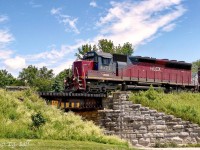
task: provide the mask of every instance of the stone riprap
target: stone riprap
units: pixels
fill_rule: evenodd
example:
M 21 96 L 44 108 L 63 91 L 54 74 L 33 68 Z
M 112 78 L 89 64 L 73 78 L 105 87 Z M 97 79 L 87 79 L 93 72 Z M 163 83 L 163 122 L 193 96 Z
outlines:
M 200 142 L 200 128 L 197 124 L 193 124 L 188 121 L 184 121 L 180 118 L 177 118 L 172 115 L 167 115 L 164 113 L 149 109 L 148 107 L 144 107 L 139 104 L 134 104 L 130 101 L 128 99 L 130 93 L 124 92 L 113 93 L 113 96 L 108 97 L 108 98 L 103 100 L 103 104 L 104 110 L 99 110 L 98 113 L 99 125 L 104 128 L 106 133 L 110 135 L 116 135 L 120 137 L 129 141 L 134 145 L 150 146 L 154 147 L 156 143 L 163 144 L 170 143 L 174 143 L 179 145 L 188 144 L 195 144 Z

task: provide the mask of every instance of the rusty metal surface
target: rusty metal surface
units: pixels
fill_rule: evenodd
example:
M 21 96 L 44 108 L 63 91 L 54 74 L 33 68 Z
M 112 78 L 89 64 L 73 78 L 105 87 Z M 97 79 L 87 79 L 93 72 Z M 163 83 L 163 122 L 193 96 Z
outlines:
M 108 97 L 107 96 L 107 94 L 102 93 L 98 94 L 86 93 L 79 93 L 65 92 L 58 92 L 60 93 L 54 92 L 38 92 L 38 94 L 42 97 L 44 97 L 49 96 L 47 97 L 51 96 L 62 97 L 94 97 L 99 98 L 97 97 L 102 98 Z

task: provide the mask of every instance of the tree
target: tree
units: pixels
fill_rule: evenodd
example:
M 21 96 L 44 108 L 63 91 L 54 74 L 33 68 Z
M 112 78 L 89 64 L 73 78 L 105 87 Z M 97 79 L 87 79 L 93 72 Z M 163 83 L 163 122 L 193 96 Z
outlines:
M 23 68 L 22 72 L 19 73 L 19 77 L 18 78 L 25 83 L 23 84 L 26 85 L 37 88 L 38 91 L 51 91 L 51 89 L 53 81 L 54 73 L 53 75 L 53 70 L 51 69 L 49 70 L 45 67 L 43 67 L 39 69 L 36 67 L 31 65 L 26 68 Z
M 3 88 L 6 86 L 13 85 L 16 81 L 16 79 L 9 73 L 5 70 L 0 70 L 0 87 Z
M 115 51 L 115 47 L 112 41 L 110 39 L 109 41 L 106 39 L 101 39 L 100 41 L 99 39 L 98 48 L 104 52 L 111 53 L 112 55 Z
M 56 76 L 53 83 L 52 88 L 53 91 L 58 92 L 59 92 L 64 90 L 64 85 L 65 87 L 64 82 L 64 81 L 68 76 L 69 78 L 72 73 L 72 70 L 70 69 L 66 69 L 62 71 L 57 75 Z
M 59 92 L 63 91 L 64 87 L 63 87 L 61 82 L 57 79 L 55 79 L 53 85 L 52 86 L 52 90 L 55 92 Z
M 79 59 L 81 59 L 85 53 L 92 51 L 95 51 L 96 50 L 96 46 L 92 46 L 89 44 L 85 44 L 87 45 L 82 45 L 82 47 L 80 48 L 78 48 L 78 53 L 75 54 L 75 56 Z
M 76 55 L 78 59 L 82 59 L 82 56 L 86 53 L 92 51 L 94 51 L 101 50 L 101 51 L 113 54 L 114 53 L 128 55 L 132 55 L 134 51 L 132 44 L 128 42 L 124 43 L 122 47 L 120 44 L 117 46 L 115 46 L 111 40 L 104 39 L 100 39 L 102 40 L 99 40 L 97 45 L 94 45 L 92 46 L 88 44 L 84 45 L 83 44 L 81 48 L 78 48 L 78 53 L 75 54 L 75 57 Z
M 48 70 L 47 67 L 43 66 L 43 67 L 39 69 L 38 74 L 39 79 L 40 78 L 47 79 L 52 79 L 54 75 L 53 70 L 52 69 Z
M 199 60 L 192 62 L 192 71 L 193 73 L 197 73 L 198 71 L 199 66 L 200 68 L 200 58 Z
M 19 74 L 18 78 L 22 81 L 25 83 L 23 84 L 28 84 L 29 86 L 33 86 L 34 84 L 35 79 L 38 77 L 38 68 L 34 67 L 36 66 L 29 65 L 27 68 L 23 68 L 22 72 L 19 72 Z
M 38 91 L 47 92 L 52 90 L 53 79 L 38 78 L 37 77 L 34 81 L 34 83 L 33 88 L 34 86 L 37 90 Z
M 128 42 L 127 42 L 123 44 L 123 46 L 117 49 L 116 50 L 115 52 L 120 54 L 131 55 L 133 54 L 133 49 L 134 51 L 132 44 Z
M 192 62 L 192 79 L 194 83 L 198 83 L 198 69 L 200 66 L 200 58 L 199 60 Z

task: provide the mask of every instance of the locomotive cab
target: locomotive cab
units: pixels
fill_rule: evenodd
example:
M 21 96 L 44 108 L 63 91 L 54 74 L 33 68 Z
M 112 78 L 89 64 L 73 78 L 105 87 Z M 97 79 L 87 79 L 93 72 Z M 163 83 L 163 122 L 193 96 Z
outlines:
M 92 52 L 89 52 L 84 55 L 82 60 L 93 61 L 93 66 L 95 67 L 91 70 L 102 71 L 108 72 L 112 72 L 114 71 L 113 66 L 113 62 L 112 55 L 109 53 L 100 52 L 94 51 L 90 51 Z
M 91 61 L 93 62 L 93 66 L 94 66 L 93 70 L 98 70 L 98 57 L 95 52 L 89 52 L 84 55 L 82 60 Z

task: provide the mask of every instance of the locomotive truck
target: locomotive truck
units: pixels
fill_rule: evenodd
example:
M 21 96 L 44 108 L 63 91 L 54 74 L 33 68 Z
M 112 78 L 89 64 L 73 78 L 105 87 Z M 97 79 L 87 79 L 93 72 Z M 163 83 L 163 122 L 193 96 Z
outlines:
M 73 67 L 72 69 L 73 73 L 73 77 L 65 79 L 65 90 L 68 91 L 80 92 L 97 93 L 104 93 L 109 91 L 118 89 L 123 90 L 143 90 L 148 89 L 152 84 L 154 88 L 161 88 L 166 91 L 179 90 L 198 90 L 198 83 L 192 82 L 192 71 L 191 73 L 192 64 L 182 61 L 163 59 L 158 59 L 150 57 L 132 56 L 123 55 L 117 54 L 113 54 L 95 51 L 92 51 L 85 54 L 82 60 L 78 60 L 73 63 Z M 200 75 L 200 73 L 197 74 Z

